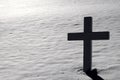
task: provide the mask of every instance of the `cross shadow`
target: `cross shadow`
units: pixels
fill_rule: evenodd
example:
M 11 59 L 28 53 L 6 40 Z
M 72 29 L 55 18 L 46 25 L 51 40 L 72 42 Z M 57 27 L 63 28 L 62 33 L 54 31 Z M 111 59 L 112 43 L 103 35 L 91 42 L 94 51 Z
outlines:
M 89 70 L 85 72 L 87 76 L 88 76 L 93 80 L 105 80 L 99 76 L 97 70 L 98 69 L 94 69 L 90 71 L 91 70 Z

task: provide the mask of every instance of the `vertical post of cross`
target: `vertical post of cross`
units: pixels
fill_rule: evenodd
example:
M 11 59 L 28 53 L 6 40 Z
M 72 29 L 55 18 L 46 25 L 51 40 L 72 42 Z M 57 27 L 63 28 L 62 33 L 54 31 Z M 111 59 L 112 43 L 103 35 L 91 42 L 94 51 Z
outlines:
M 92 39 L 91 41 L 88 35 L 86 38 L 85 36 L 84 43 L 84 56 L 83 61 L 84 59 L 83 64 L 83 69 L 85 73 L 86 71 L 91 70 L 92 64 Z M 84 33 L 90 35 L 88 34 L 92 32 L 92 17 L 85 17 L 84 20 Z

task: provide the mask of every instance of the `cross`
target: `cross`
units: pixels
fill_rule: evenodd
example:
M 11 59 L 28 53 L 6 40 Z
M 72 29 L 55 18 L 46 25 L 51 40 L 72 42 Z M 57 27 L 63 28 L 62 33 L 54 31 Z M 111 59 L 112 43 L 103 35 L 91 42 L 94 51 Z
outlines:
M 106 32 L 92 32 L 92 17 L 84 17 L 84 32 L 80 33 L 68 33 L 68 39 L 69 41 L 78 40 L 83 40 L 84 42 L 84 55 L 83 62 L 84 60 L 83 65 L 83 71 L 85 72 L 89 70 L 91 71 L 92 63 L 92 40 L 108 40 L 109 38 L 109 32 L 105 31 Z

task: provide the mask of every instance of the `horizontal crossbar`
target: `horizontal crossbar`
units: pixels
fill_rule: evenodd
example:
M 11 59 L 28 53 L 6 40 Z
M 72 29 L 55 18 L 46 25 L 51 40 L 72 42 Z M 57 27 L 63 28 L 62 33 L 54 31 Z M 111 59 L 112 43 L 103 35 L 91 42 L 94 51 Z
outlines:
M 68 39 L 69 41 L 76 40 L 108 40 L 109 38 L 109 32 L 93 32 L 89 33 L 68 33 Z

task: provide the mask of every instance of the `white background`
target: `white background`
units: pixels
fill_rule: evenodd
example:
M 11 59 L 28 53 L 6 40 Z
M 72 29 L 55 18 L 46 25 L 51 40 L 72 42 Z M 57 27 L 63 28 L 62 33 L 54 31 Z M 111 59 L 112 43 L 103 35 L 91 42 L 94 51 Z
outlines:
M 93 23 L 93 31 L 110 31 L 110 40 L 104 41 L 93 41 L 93 68 L 97 68 L 100 76 L 107 80 L 120 80 L 120 49 L 120 11 L 120 7 L 119 9 L 120 1 L 118 0 L 106 0 L 108 1 L 100 0 L 57 0 L 13 0 L 0 0 L 0 80 L 91 80 L 83 72 L 83 41 L 67 41 L 67 33 L 72 32 L 83 32 L 83 20 L 85 16 L 92 16 L 94 20 Z

